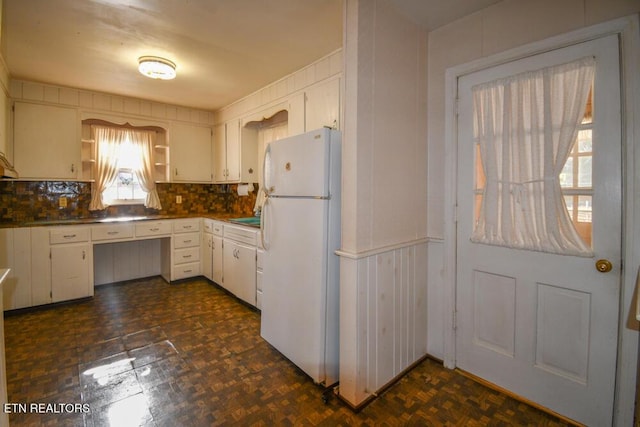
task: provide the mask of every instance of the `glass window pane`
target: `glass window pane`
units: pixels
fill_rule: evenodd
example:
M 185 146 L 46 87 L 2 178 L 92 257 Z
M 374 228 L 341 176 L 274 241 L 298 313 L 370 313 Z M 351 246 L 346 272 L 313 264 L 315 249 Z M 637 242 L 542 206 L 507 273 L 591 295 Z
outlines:
M 588 153 L 592 152 L 592 129 L 585 129 L 578 132 L 578 153 Z
M 581 156 L 578 160 L 579 167 L 578 180 L 578 188 L 592 188 L 592 156 Z
M 578 210 L 577 221 L 581 222 L 592 223 L 592 196 L 578 196 Z
M 574 196 L 564 196 L 565 204 L 568 212 L 573 221 L 574 218 L 575 220 L 574 207 Z
M 131 171 L 120 171 L 117 178 L 118 198 L 121 199 L 131 199 L 133 195 L 133 177 Z
M 565 196 L 564 198 L 567 210 L 577 232 L 581 238 L 588 246 L 592 247 L 592 211 L 591 196 Z
M 569 188 L 573 187 L 573 157 L 569 157 L 566 162 L 560 175 L 559 179 L 561 187 Z

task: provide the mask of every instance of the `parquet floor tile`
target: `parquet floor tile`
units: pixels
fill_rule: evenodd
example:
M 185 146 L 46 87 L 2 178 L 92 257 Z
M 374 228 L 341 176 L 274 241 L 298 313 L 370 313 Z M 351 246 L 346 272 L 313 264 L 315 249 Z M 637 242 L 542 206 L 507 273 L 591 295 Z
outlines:
M 165 426 L 377 426 L 560 426 L 566 424 L 551 416 L 481 385 L 455 371 L 444 369 L 440 363 L 427 358 L 359 412 L 355 412 L 334 395 L 325 405 L 322 399 L 323 390 L 260 337 L 260 314 L 205 280 L 196 280 L 170 285 L 157 278 L 97 287 L 94 299 L 5 316 L 6 353 L 9 403 L 87 404 L 87 413 L 11 413 L 11 426 L 80 426 L 84 427 Z

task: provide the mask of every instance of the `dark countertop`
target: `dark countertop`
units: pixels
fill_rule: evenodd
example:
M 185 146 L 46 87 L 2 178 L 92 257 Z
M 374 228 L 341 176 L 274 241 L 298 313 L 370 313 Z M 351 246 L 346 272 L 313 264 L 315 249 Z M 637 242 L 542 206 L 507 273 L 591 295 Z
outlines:
M 162 214 L 156 215 L 109 217 L 97 218 L 99 217 L 68 219 L 41 220 L 18 222 L 0 222 L 0 228 L 13 228 L 28 227 L 51 226 L 62 226 L 92 224 L 107 224 L 120 222 L 141 221 L 146 221 L 172 219 L 199 218 L 204 218 L 222 221 L 227 221 L 230 219 L 241 218 L 251 216 L 234 213 L 209 213 L 205 214 L 171 215 Z

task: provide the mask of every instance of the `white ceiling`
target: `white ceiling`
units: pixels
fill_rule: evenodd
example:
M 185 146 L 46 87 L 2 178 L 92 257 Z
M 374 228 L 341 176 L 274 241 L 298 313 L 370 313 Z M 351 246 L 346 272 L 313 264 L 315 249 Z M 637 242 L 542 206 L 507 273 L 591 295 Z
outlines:
M 216 110 L 308 64 L 341 47 L 343 27 L 342 0 L 33 0 L 4 0 L 2 24 L 2 47 L 5 60 L 13 78 L 97 91 L 210 110 Z M 390 0 L 410 19 L 428 29 L 433 29 L 494 3 L 500 0 Z M 178 77 L 171 81 L 150 80 L 137 72 L 137 58 L 146 55 L 156 55 L 172 60 L 177 64 Z

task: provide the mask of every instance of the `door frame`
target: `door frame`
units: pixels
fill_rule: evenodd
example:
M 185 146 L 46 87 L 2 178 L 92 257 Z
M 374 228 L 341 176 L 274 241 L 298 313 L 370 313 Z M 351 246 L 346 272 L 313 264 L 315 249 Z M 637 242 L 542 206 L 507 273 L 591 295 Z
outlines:
M 444 365 L 449 368 L 456 368 L 456 332 L 455 327 L 457 250 L 456 243 L 457 221 L 456 193 L 457 183 L 457 91 L 458 79 L 464 75 L 537 54 L 613 34 L 619 35 L 621 62 L 622 142 L 623 162 L 622 181 L 623 185 L 622 252 L 623 265 L 621 282 L 616 387 L 614 401 L 614 425 L 624 426 L 633 424 L 635 407 L 640 323 L 636 319 L 636 283 L 640 274 L 640 198 L 634 199 L 634 194 L 640 190 L 640 168 L 633 165 L 640 165 L 640 80 L 636 78 L 640 73 L 640 21 L 638 15 L 632 15 L 581 29 L 522 46 L 447 69 L 445 77 L 445 145 L 445 218 L 454 218 L 456 221 L 446 221 L 444 232 L 444 295 L 443 299 L 444 313 Z

